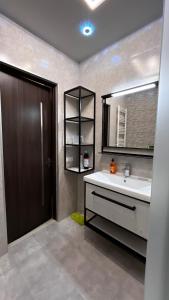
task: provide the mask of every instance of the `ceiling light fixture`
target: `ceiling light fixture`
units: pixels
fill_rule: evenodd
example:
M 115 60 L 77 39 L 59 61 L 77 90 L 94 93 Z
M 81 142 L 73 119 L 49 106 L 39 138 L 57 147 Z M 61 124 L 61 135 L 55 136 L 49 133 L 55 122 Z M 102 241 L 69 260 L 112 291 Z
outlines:
M 133 88 L 118 92 L 112 93 L 113 98 L 114 97 L 118 97 L 134 93 L 138 92 L 143 91 L 157 87 L 157 83 L 151 83 L 149 84 L 145 84 L 147 85 L 140 86 Z
M 84 0 L 90 9 L 93 10 L 97 8 L 99 6 L 104 2 L 107 0 Z
M 92 35 L 94 33 L 95 29 L 95 27 L 93 23 L 89 21 L 86 21 L 80 24 L 80 31 L 83 35 L 88 37 Z

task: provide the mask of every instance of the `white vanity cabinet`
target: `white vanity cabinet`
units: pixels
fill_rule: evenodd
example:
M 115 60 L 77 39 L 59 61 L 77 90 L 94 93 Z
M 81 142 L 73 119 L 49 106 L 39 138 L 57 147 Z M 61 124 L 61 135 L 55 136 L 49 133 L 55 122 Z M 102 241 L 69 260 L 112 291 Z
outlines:
M 149 214 L 150 204 L 146 202 L 115 192 L 87 183 L 86 184 L 86 208 L 95 213 L 107 219 L 140 236 L 147 240 L 148 237 L 148 232 Z
M 124 246 L 145 258 L 146 254 L 147 243 L 149 227 L 150 202 L 151 196 L 151 180 L 148 180 L 131 176 L 127 178 L 119 174 L 113 175 L 106 171 L 101 171 L 85 176 L 84 175 L 85 187 L 85 205 L 84 209 L 85 213 L 85 225 L 96 231 L 109 237 Z

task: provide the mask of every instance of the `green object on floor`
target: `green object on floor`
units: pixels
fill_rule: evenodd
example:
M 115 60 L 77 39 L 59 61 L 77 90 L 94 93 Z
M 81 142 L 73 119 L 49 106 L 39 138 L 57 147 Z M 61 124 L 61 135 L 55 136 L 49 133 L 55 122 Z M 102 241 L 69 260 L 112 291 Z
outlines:
M 78 212 L 75 212 L 71 214 L 71 216 L 72 220 L 73 220 L 80 225 L 84 225 L 84 215 L 83 215 Z

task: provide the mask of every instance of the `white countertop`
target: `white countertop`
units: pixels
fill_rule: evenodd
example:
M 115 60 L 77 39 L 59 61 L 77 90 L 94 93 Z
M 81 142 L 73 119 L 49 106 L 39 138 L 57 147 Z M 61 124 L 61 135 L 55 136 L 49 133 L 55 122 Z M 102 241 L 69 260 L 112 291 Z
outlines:
M 109 189 L 113 191 L 121 193 L 150 203 L 151 197 L 151 180 L 149 179 L 140 178 L 135 176 L 131 176 L 126 178 L 121 174 L 111 174 L 107 171 L 103 170 L 105 171 L 96 172 L 92 174 L 84 176 L 83 179 L 86 182 L 105 188 Z

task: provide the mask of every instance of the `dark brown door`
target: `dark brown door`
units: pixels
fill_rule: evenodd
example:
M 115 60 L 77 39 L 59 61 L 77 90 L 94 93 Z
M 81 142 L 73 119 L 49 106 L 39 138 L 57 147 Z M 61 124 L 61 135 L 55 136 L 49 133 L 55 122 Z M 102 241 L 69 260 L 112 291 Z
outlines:
M 41 85 L 0 72 L 0 85 L 1 95 L 2 117 L 3 142 L 4 160 L 5 190 L 6 202 L 7 220 L 8 242 L 11 242 L 25 234 L 47 220 L 51 218 L 51 168 L 50 164 L 52 147 L 51 134 L 52 106 L 50 94 L 50 89 Z

